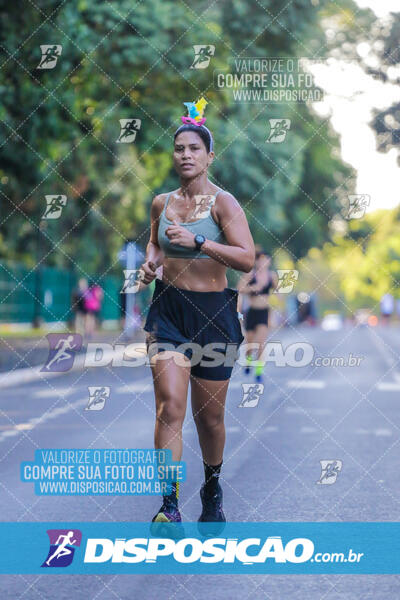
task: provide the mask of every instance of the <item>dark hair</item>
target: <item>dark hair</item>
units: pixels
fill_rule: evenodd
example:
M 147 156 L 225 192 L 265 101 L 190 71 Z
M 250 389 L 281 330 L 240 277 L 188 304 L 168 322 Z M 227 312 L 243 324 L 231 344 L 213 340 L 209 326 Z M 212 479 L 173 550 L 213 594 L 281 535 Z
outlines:
M 179 134 L 186 131 L 192 131 L 196 133 L 200 136 L 204 143 L 206 147 L 207 152 L 213 151 L 213 138 L 211 133 L 208 128 L 203 125 L 199 126 L 190 124 L 184 124 L 175 131 L 174 137 L 174 141 Z

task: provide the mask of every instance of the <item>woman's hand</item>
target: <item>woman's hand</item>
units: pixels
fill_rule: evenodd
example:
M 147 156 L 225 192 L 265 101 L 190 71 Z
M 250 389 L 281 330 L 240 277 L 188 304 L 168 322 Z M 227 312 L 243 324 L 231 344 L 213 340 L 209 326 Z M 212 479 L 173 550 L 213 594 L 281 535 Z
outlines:
M 156 264 L 151 261 L 145 261 L 147 262 L 143 263 L 140 269 L 143 273 L 143 274 L 140 279 L 143 283 L 147 285 L 147 284 L 151 283 L 156 276 L 156 268 L 157 268 Z
M 190 248 L 192 249 L 196 247 L 194 240 L 195 235 L 189 231 L 185 228 L 179 225 L 176 219 L 174 219 L 173 224 L 168 227 L 165 232 L 167 236 L 172 244 L 177 244 L 184 247 Z

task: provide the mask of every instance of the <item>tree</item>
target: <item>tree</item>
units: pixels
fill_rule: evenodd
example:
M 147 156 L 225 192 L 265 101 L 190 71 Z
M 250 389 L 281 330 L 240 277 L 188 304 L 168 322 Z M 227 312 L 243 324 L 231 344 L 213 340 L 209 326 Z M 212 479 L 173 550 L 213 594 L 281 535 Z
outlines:
M 14 3 L 0 6 L 3 65 L 0 79 L 3 156 L 0 168 L 2 219 L 0 230 L 0 256 L 17 259 L 32 267 L 39 262 L 76 269 L 84 275 L 100 272 L 121 272 L 115 255 L 127 237 L 136 238 L 143 247 L 149 236 L 148 207 L 154 195 L 178 185 L 172 166 L 172 139 L 184 110 L 183 102 L 207 96 L 207 120 L 215 136 L 217 158 L 209 175 L 214 182 L 234 193 L 246 210 L 255 239 L 272 248 L 283 245 L 294 257 L 303 256 L 312 244 L 321 245 L 328 235 L 329 218 L 337 209 L 336 187 L 349 179 L 351 172 L 337 157 L 338 140 L 308 105 L 254 105 L 235 103 L 230 94 L 213 86 L 213 69 L 225 69 L 234 56 L 310 56 L 323 46 L 324 32 L 320 21 L 330 3 L 295 0 L 283 9 L 270 0 L 250 5 L 243 0 L 189 3 L 155 0 L 135 4 L 127 0 L 116 3 L 81 0 L 58 4 L 49 0 L 40 0 L 21 9 Z M 291 118 L 291 129 L 284 144 L 267 144 L 268 118 Z M 213 44 L 217 48 L 209 69 L 191 69 L 194 44 Z M 66 195 L 68 200 L 59 219 L 42 221 L 46 195 Z M 63 48 L 54 69 L 38 69 L 41 44 L 57 44 Z M 117 143 L 121 119 L 141 119 L 134 143 Z

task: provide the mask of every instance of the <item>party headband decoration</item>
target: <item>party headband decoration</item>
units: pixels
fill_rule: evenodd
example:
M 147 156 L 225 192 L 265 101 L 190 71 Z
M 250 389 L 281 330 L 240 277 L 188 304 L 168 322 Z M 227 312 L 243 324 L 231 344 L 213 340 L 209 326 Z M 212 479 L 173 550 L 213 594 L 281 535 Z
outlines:
M 204 124 L 206 120 L 203 116 L 205 107 L 208 103 L 203 97 L 195 103 L 191 102 L 185 102 L 184 104 L 188 110 L 189 116 L 182 116 L 181 119 L 184 124 L 191 124 L 195 125 L 200 126 Z

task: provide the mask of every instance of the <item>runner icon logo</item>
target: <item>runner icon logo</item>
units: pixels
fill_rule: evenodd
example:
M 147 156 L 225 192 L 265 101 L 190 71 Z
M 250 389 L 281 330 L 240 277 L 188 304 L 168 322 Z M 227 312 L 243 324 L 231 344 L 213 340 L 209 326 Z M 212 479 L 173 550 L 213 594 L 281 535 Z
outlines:
M 46 208 L 44 214 L 42 215 L 42 219 L 57 219 L 61 216 L 63 208 L 67 205 L 67 195 L 45 195 L 46 204 Z
M 258 404 L 260 396 L 263 394 L 264 388 L 264 384 L 253 384 L 245 383 L 242 384 L 243 396 L 242 400 L 238 407 L 256 407 Z
M 89 400 L 85 410 L 101 410 L 104 408 L 106 400 L 110 397 L 110 386 L 88 386 L 89 394 Z
M 338 475 L 342 468 L 342 460 L 320 460 L 321 470 L 321 475 L 319 481 L 317 481 L 317 484 L 327 485 L 331 485 L 335 483 Z
M 195 56 L 194 60 L 190 68 L 195 69 L 203 69 L 207 68 L 210 62 L 211 57 L 214 56 L 215 50 L 215 45 L 193 45 Z
M 124 278 L 125 278 L 123 286 L 120 293 L 136 293 L 139 289 L 140 283 L 144 276 L 144 271 L 141 269 L 124 269 Z
M 359 219 L 363 217 L 366 211 L 366 209 L 370 204 L 370 196 L 367 194 L 352 194 L 348 195 L 349 205 L 347 209 L 347 213 L 344 214 L 344 217 L 348 220 L 355 219 Z
M 46 363 L 41 370 L 41 372 L 66 372 L 72 368 L 75 357 L 75 353 L 81 349 L 82 345 L 82 336 L 79 334 L 67 334 L 47 334 L 47 338 L 50 346 L 48 358 Z
M 211 211 L 212 206 L 215 204 L 215 196 L 209 195 L 196 195 L 195 198 L 196 205 L 192 219 L 203 219 L 209 216 Z
M 63 530 L 55 529 L 53 530 L 47 530 L 50 543 L 49 551 L 46 559 L 40 567 L 66 567 L 71 564 L 75 553 L 75 548 L 80 546 L 82 538 L 82 534 L 80 530 Z
M 120 125 L 120 132 L 119 137 L 115 143 L 130 143 L 134 141 L 136 137 L 136 134 L 139 130 L 141 126 L 141 119 L 133 118 L 129 119 L 119 119 Z
M 293 269 L 287 269 L 283 270 L 277 269 L 278 278 L 279 278 L 278 284 L 273 293 L 288 293 L 292 292 L 294 284 L 298 279 L 298 271 Z
M 290 129 L 291 121 L 290 119 L 269 119 L 270 127 L 270 133 L 266 141 L 269 143 L 281 143 L 285 140 L 287 132 Z
M 58 58 L 61 56 L 62 49 L 62 45 L 56 45 L 52 44 L 50 45 L 40 45 L 42 55 L 39 64 L 36 68 L 39 69 L 52 69 L 56 66 Z

